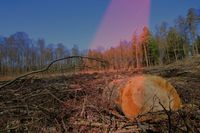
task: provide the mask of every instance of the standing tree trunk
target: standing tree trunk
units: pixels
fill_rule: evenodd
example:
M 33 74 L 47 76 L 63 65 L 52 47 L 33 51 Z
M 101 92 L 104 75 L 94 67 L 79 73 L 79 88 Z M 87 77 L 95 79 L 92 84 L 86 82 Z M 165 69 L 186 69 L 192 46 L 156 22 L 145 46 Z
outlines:
M 138 53 L 138 48 L 137 44 L 135 44 L 136 48 L 136 53 L 135 51 L 136 55 L 136 64 L 137 68 L 139 68 L 139 64 Z
M 175 47 L 173 51 L 174 51 L 174 55 L 177 63 L 177 55 Z
M 197 43 L 194 43 L 195 49 L 195 54 L 198 55 L 199 53 Z
M 145 44 L 143 45 L 145 56 L 146 65 L 148 68 L 149 65 L 148 58 L 146 45 Z

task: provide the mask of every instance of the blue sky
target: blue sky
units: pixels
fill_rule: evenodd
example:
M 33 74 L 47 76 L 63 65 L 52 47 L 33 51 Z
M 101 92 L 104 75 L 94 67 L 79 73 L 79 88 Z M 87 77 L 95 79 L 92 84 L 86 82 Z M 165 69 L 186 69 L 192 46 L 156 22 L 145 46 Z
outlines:
M 106 10 L 109 5 L 110 0 L 0 0 L 0 36 L 7 36 L 16 32 L 21 31 L 27 32 L 32 39 L 44 38 L 47 44 L 52 43 L 58 43 L 62 42 L 64 44 L 70 49 L 73 44 L 77 44 L 82 49 L 86 49 L 94 37 L 98 27 L 100 24 Z M 155 25 L 161 23 L 159 22 L 165 21 L 172 25 L 175 18 L 179 15 L 185 15 L 188 9 L 192 7 L 200 9 L 200 0 L 152 0 L 151 3 L 149 26 L 150 26 L 152 30 L 155 29 Z
M 151 12 L 149 24 L 152 30 L 154 31 L 155 29 L 155 25 L 160 23 L 164 21 L 168 23 L 169 25 L 173 25 L 174 24 L 174 20 L 180 15 L 185 16 L 187 14 L 187 10 L 190 8 L 193 8 L 200 9 L 200 0 L 151 0 Z

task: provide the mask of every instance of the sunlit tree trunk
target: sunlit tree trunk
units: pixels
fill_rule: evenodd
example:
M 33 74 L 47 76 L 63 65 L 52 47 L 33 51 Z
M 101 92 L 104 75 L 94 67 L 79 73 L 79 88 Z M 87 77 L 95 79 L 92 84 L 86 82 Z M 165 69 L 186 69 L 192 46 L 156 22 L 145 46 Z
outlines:
M 148 58 L 146 45 L 145 44 L 143 45 L 145 57 L 146 66 L 147 66 L 148 68 L 149 64 Z

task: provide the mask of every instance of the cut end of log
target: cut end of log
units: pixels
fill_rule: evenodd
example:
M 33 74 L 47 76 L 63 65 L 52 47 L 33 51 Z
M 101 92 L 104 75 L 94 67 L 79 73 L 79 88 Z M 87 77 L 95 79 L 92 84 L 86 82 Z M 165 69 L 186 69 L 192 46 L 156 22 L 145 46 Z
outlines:
M 181 108 L 181 101 L 179 96 L 174 87 L 167 81 L 161 77 L 157 76 L 147 75 L 138 75 L 136 76 L 120 80 L 115 80 L 110 83 L 105 89 L 103 93 L 103 99 L 107 101 L 109 101 L 110 105 L 117 105 L 128 119 L 133 119 L 139 115 L 140 115 L 151 112 L 155 112 L 163 110 L 177 110 Z

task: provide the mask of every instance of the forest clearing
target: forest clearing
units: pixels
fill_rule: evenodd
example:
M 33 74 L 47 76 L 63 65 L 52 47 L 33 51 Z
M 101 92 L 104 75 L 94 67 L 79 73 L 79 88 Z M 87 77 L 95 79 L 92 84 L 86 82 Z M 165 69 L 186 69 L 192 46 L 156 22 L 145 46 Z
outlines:
M 9 0 L 2 0 L 0 4 L 0 122 L 0 133 L 122 133 L 200 133 L 200 4 L 199 0 L 60 0 L 56 1 L 44 0 L 40 1 L 26 0 L 15 1 Z
M 70 75 L 66 75 L 43 77 L 35 75 L 31 75 L 26 77 L 0 89 L 0 132 L 81 132 L 165 132 L 169 131 L 174 132 L 199 132 L 200 130 L 200 85 L 200 57 L 194 57 L 189 59 L 185 59 L 184 61 L 171 64 L 164 66 L 160 66 L 149 68 L 144 68 L 140 70 L 119 71 L 84 73 L 78 73 Z M 151 113 L 137 117 L 137 121 L 128 120 L 121 112 L 113 111 L 114 109 L 108 107 L 102 98 L 102 93 L 108 83 L 115 79 L 120 79 L 138 74 L 139 73 L 158 75 L 163 77 L 175 87 L 183 103 L 183 107 L 177 111 L 163 111 L 155 113 Z M 0 84 L 4 84 L 2 80 Z

